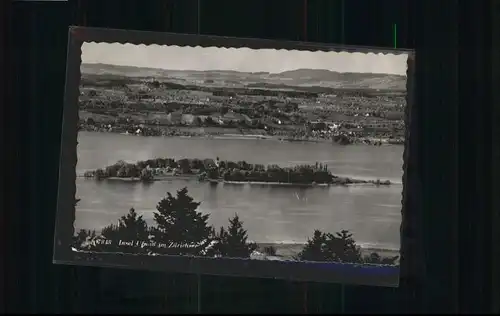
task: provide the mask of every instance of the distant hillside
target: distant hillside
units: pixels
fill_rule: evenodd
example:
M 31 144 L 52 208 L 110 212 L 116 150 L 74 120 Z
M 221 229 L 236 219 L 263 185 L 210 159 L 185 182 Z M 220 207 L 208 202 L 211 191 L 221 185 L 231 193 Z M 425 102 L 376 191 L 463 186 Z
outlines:
M 125 66 L 102 64 L 81 64 L 81 70 L 83 74 L 94 75 L 110 75 L 137 78 L 149 78 L 154 77 L 160 79 L 175 78 L 181 80 L 218 80 L 228 83 L 240 83 L 244 85 L 257 86 L 263 87 L 267 85 L 271 86 L 306 87 L 319 86 L 317 87 L 340 88 L 387 89 L 394 90 L 406 90 L 406 77 L 398 75 L 365 73 L 341 73 L 327 70 L 315 69 L 298 69 L 275 74 L 270 74 L 266 72 L 260 72 L 248 73 L 235 71 L 217 70 L 204 71 L 184 70 L 170 70 L 129 66 Z
M 295 70 L 285 71 L 277 74 L 273 74 L 270 76 L 275 76 L 283 78 L 299 79 L 301 78 L 308 77 L 323 80 L 334 81 L 332 80 L 340 79 L 345 77 L 356 78 L 362 78 L 388 76 L 393 76 L 400 77 L 404 78 L 406 76 L 393 75 L 381 73 L 348 73 L 350 72 L 342 73 L 328 70 L 320 69 L 297 69 Z
M 389 74 L 371 73 L 341 73 L 333 71 L 318 69 L 298 69 L 270 75 L 270 77 L 291 80 L 301 85 L 309 86 L 310 85 L 333 86 L 368 88 L 375 89 L 406 89 L 406 76 Z
M 155 76 L 162 77 L 167 76 L 166 71 L 162 69 L 152 68 L 148 68 L 129 66 L 114 65 L 95 63 L 97 64 L 90 64 L 82 63 L 80 69 L 83 74 L 101 74 L 121 76 L 130 77 L 146 77 Z
M 154 68 L 141 67 L 105 64 L 99 63 L 90 64 L 86 63 L 81 63 L 81 71 L 85 74 L 109 74 L 126 76 L 131 77 L 135 77 L 156 76 L 165 77 L 170 75 L 182 73 L 204 75 L 223 75 L 227 76 L 236 75 L 256 75 L 258 76 L 270 74 L 267 72 L 261 72 L 249 73 L 230 70 L 212 70 L 208 71 L 188 70 L 174 70 Z

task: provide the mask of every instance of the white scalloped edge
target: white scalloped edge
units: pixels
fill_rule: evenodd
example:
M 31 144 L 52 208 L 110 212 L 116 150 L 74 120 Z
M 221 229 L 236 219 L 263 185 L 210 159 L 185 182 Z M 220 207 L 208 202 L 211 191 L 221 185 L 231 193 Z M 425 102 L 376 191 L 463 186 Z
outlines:
M 406 262 L 408 257 L 412 257 L 412 240 L 408 243 L 405 236 L 406 230 L 414 230 L 410 212 L 414 211 L 407 191 L 412 191 L 407 182 L 407 173 L 411 139 L 410 135 L 411 115 L 413 106 L 414 72 L 415 55 L 413 50 L 344 45 L 337 45 L 317 43 L 284 41 L 184 34 L 136 31 L 70 26 L 69 32 L 68 57 L 66 79 L 65 102 L 60 168 L 59 191 L 54 248 L 54 262 L 66 264 L 85 264 L 95 266 L 108 266 L 128 268 L 132 267 L 145 269 L 148 258 L 135 254 L 79 252 L 73 252 L 70 246 L 74 233 L 76 183 L 77 147 L 77 133 L 78 109 L 69 109 L 76 103 L 80 91 L 82 43 L 110 43 L 131 44 L 141 46 L 159 45 L 164 46 L 233 48 L 268 49 L 291 51 L 368 53 L 390 55 L 407 54 L 407 88 L 405 114 L 405 147 L 403 157 L 403 175 L 401 241 L 400 262 Z M 216 258 L 173 256 L 163 256 L 170 260 L 183 259 L 173 267 L 168 270 L 182 272 L 191 272 L 203 270 L 197 261 L 220 260 Z M 396 286 L 398 282 L 381 282 L 385 284 L 353 280 L 353 284 Z M 130 258 L 135 263 L 129 266 L 120 260 L 105 260 L 112 255 L 122 258 Z M 221 260 L 239 261 L 245 266 L 258 260 L 235 258 L 224 258 Z M 401 278 L 409 278 L 413 271 L 403 268 Z M 307 264 L 307 262 L 286 261 L 285 263 Z M 348 264 L 354 267 L 364 267 L 358 264 Z M 151 270 L 163 270 L 152 267 Z M 243 271 L 242 276 L 248 276 Z M 159 261 L 155 255 L 154 260 Z

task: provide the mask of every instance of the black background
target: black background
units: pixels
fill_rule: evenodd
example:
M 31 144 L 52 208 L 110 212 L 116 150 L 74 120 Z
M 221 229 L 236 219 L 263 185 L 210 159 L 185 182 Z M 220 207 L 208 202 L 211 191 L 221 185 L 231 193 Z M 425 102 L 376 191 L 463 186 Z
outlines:
M 484 18 L 491 10 L 485 3 L 468 5 L 454 0 L 437 3 L 430 0 L 285 0 L 201 0 L 200 5 L 194 0 L 90 1 L 11 3 L 10 28 L 10 62 L 7 66 L 14 105 L 5 107 L 5 127 L 8 153 L 3 170 L 11 181 L 7 183 L 12 191 L 5 199 L 4 247 L 4 309 L 11 312 L 162 313 L 339 313 L 456 312 L 484 312 L 493 310 L 491 250 L 491 208 L 488 182 L 492 178 L 487 146 L 492 125 L 487 121 L 492 109 L 486 69 L 488 44 L 491 53 L 491 40 L 488 25 L 494 18 Z M 415 128 L 419 135 L 418 154 L 413 157 L 421 183 L 421 210 L 413 216 L 424 227 L 409 231 L 407 238 L 425 250 L 425 255 L 411 257 L 422 273 L 406 278 L 398 289 L 311 283 L 298 283 L 279 280 L 215 277 L 84 267 L 58 266 L 52 264 L 52 242 L 57 194 L 58 165 L 68 25 L 78 25 L 142 30 L 295 40 L 393 47 L 392 24 L 398 25 L 398 47 L 415 49 L 423 61 L 417 67 L 417 82 L 424 83 L 418 88 L 419 121 Z M 468 171 L 459 174 L 452 166 Z M 467 148 L 456 145 L 467 140 Z M 476 104 L 472 117 L 470 103 Z M 464 98 L 459 98 L 458 91 L 463 91 Z M 482 190 L 470 190 L 481 186 Z

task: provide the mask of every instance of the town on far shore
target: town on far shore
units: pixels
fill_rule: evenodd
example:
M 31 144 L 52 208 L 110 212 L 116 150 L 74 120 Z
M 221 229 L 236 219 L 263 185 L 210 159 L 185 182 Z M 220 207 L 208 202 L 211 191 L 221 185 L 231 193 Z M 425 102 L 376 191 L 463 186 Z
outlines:
M 361 73 L 340 73 L 327 70 L 309 69 L 300 69 L 276 73 L 258 72 L 169 70 L 100 64 L 82 64 L 82 76 L 80 84 L 79 111 L 79 129 L 84 131 L 107 132 L 145 136 L 226 137 L 233 137 L 287 141 L 329 142 L 345 145 L 355 144 L 380 145 L 404 145 L 404 111 L 406 100 L 406 77 L 401 75 Z
M 110 46 L 99 44 L 85 57 L 81 67 L 78 106 L 78 149 L 76 212 L 81 215 L 74 226 L 78 227 L 71 245 L 73 251 L 131 253 L 135 255 L 179 255 L 239 258 L 264 260 L 334 262 L 399 266 L 399 237 L 401 189 L 401 153 L 405 140 L 406 79 L 402 57 L 393 60 L 391 56 L 363 56 L 323 60 L 319 57 L 302 58 L 297 52 L 289 52 L 283 55 L 271 52 L 164 47 Z M 352 72 L 312 69 L 318 65 L 335 69 L 379 70 L 400 74 Z M 103 61 L 157 67 L 171 66 L 178 69 L 151 68 L 97 63 Z

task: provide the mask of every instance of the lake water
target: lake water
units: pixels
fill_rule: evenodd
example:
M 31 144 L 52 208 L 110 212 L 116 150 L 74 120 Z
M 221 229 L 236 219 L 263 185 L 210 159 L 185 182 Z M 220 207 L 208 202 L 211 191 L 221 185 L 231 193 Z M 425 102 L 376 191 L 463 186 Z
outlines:
M 390 180 L 397 184 L 387 187 L 373 187 L 367 186 L 296 188 L 252 185 L 223 185 L 213 186 L 195 181 L 178 180 L 148 184 L 107 181 L 97 182 L 91 179 L 77 178 L 77 197 L 82 199 L 77 205 L 75 228 L 98 229 L 117 221 L 133 207 L 151 224 L 156 205 L 168 192 L 173 193 L 186 185 L 191 196 L 201 203 L 199 210 L 210 214 L 210 223 L 218 227 L 222 225 L 227 226 L 228 219 L 238 213 L 248 231 L 249 238 L 258 242 L 304 242 L 317 229 L 330 232 L 346 229 L 352 232 L 356 241 L 366 247 L 398 249 L 400 244 L 402 158 L 403 146 L 377 146 L 357 145 L 344 146 L 327 143 L 296 143 L 262 140 L 143 137 L 106 133 L 79 132 L 77 173 L 81 175 L 85 170 L 101 168 L 121 160 L 132 162 L 158 157 L 185 158 L 208 158 L 237 161 L 242 160 L 252 163 L 287 165 L 321 162 L 326 163 L 332 173 L 360 178 Z

